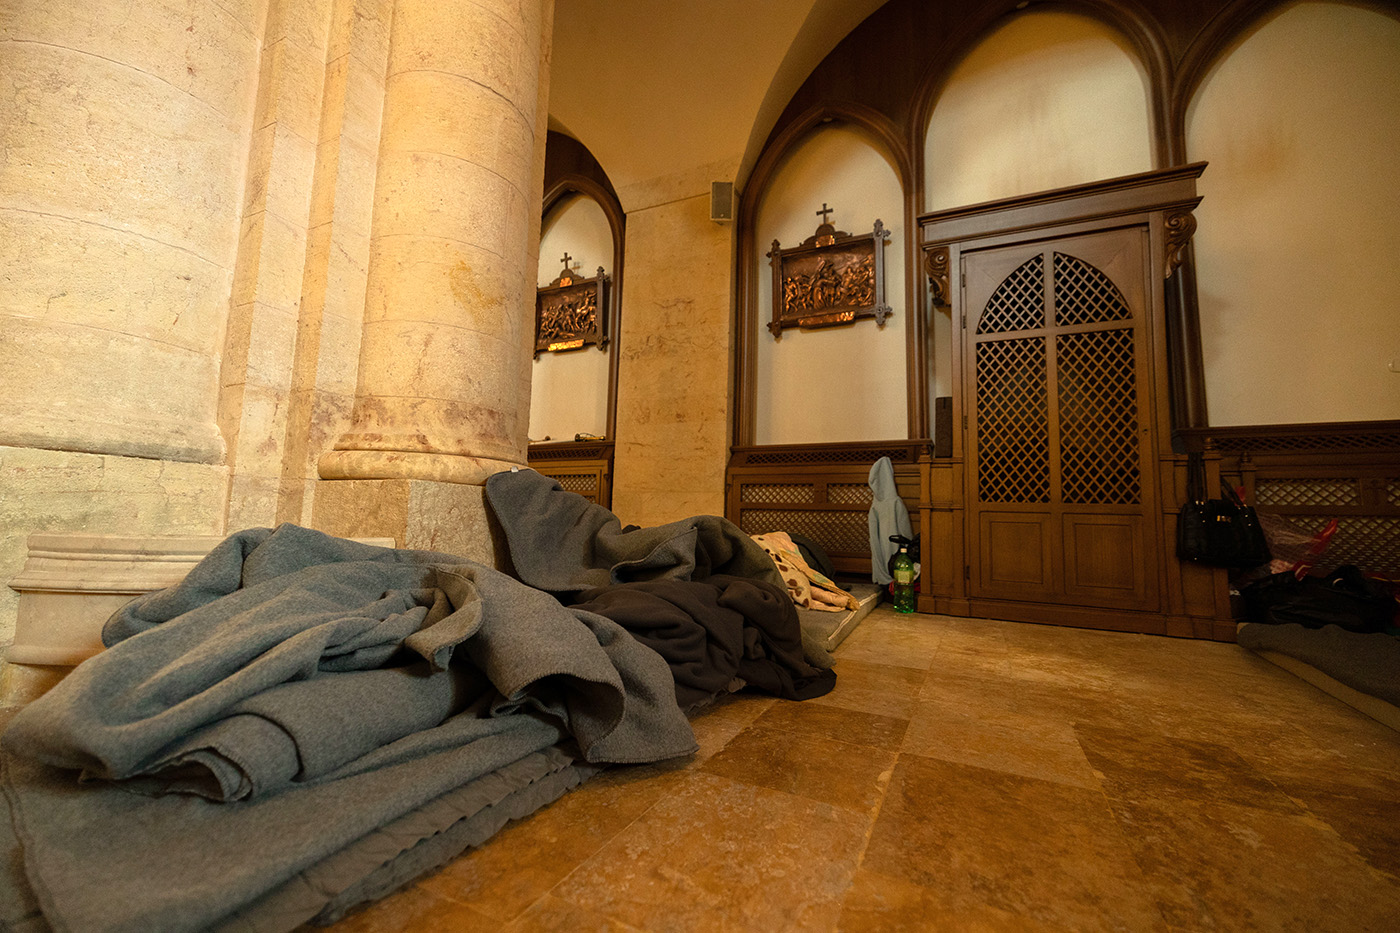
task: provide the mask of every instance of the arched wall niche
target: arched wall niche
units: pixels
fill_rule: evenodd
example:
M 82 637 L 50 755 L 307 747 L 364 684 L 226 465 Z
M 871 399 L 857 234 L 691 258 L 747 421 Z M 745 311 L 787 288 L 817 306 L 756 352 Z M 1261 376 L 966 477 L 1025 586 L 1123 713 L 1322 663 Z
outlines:
M 588 347 L 566 352 L 541 352 L 534 359 L 529 437 L 534 441 L 566 441 L 580 434 L 610 436 L 609 407 L 610 347 Z M 606 269 L 612 266 L 613 235 L 605 213 L 596 201 L 584 194 L 570 193 L 557 197 L 542 219 L 537 286 L 549 286 L 563 271 L 562 257 L 569 256 L 571 269 L 579 276 L 592 277 L 601 266 Z
M 1148 71 L 1137 58 L 1135 46 L 1114 27 L 1080 13 L 1035 9 L 1003 20 L 971 47 L 941 83 L 936 99 L 932 99 L 923 144 L 923 210 L 950 208 L 1152 170 L 1152 97 Z
M 1184 111 L 1187 155 L 1212 163 L 1201 180 L 1195 265 L 1209 424 L 1217 426 L 1395 419 L 1400 413 L 1400 378 L 1391 369 L 1400 352 L 1396 312 L 1400 299 L 1400 163 L 1395 158 L 1394 141 L 1400 138 L 1400 15 L 1363 6 L 1316 1 L 1290 3 L 1233 23 L 1230 42 L 1219 42 L 1213 63 L 1193 77 L 1196 89 Z
M 867 386 L 886 406 L 875 427 L 859 424 L 860 415 L 844 396 L 837 421 L 823 437 L 804 437 L 805 441 L 860 440 L 918 437 L 926 418 L 922 319 L 912 203 L 912 165 L 894 127 L 877 112 L 860 106 L 819 107 L 788 126 L 782 137 L 769 142 L 755 166 L 738 208 L 738 311 L 735 445 L 788 443 L 811 432 L 812 425 L 804 419 L 780 425 L 776 392 L 790 391 L 802 363 L 829 362 L 846 347 L 879 347 L 879 359 L 898 366 L 895 374 L 881 373 L 879 379 L 859 365 L 843 375 L 842 384 Z M 819 217 L 803 218 L 805 201 L 814 198 L 813 210 L 838 197 L 851 201 L 831 217 L 838 229 L 853 234 L 867 233 L 877 218 L 893 233 L 884 248 L 886 301 L 896 312 L 882 328 L 869 321 L 818 331 L 786 330 L 779 346 L 765 326 L 771 315 L 772 270 L 766 255 L 776 237 L 784 247 L 796 246 L 815 231 Z M 820 165 L 823 152 L 857 168 L 852 177 L 843 180 Z M 855 203 L 878 191 L 879 205 Z
M 623 264 L 626 218 L 619 199 L 606 174 L 585 146 L 563 133 L 550 131 L 547 136 L 538 285 L 547 284 L 559 275 L 563 250 L 579 259 L 579 275 L 592 276 L 599 265 L 611 276 L 608 329 L 609 342 L 605 351 L 589 348 L 558 354 L 541 353 L 534 365 L 530 436 L 537 441 L 548 435 L 555 441 L 571 440 L 576 433 L 602 434 L 611 442 L 615 436 L 619 346 L 622 335 Z M 571 412 L 595 427 L 568 428 Z M 584 257 L 578 250 L 586 249 L 590 255 Z
M 909 316 L 905 292 L 906 265 L 904 253 L 910 233 L 904 222 L 904 194 L 896 168 L 869 135 L 852 124 L 833 122 L 818 125 L 788 152 L 765 191 L 756 215 L 752 262 L 760 272 L 771 268 L 766 255 L 775 241 L 790 249 L 812 236 L 822 218 L 816 209 L 830 205 L 829 221 L 839 230 L 854 234 L 868 234 L 879 219 L 890 235 L 883 245 L 886 300 L 894 312 L 881 326 L 869 320 L 820 329 L 789 328 L 775 339 L 766 328 L 774 301 L 772 273 L 756 275 L 757 310 L 749 333 L 755 344 L 755 441 L 758 445 L 882 440 L 902 437 L 908 429 L 905 350 Z

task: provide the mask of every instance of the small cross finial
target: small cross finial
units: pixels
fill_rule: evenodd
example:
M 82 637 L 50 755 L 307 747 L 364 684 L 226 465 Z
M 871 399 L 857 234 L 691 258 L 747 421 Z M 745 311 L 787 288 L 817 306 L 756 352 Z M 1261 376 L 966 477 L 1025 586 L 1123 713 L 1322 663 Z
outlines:
M 828 207 L 827 203 L 823 201 L 823 208 L 815 213 L 823 217 L 823 223 L 828 223 L 828 216 L 835 211 Z
M 564 265 L 566 271 L 570 269 L 569 264 L 573 257 L 571 257 L 566 251 L 563 256 L 562 261 Z

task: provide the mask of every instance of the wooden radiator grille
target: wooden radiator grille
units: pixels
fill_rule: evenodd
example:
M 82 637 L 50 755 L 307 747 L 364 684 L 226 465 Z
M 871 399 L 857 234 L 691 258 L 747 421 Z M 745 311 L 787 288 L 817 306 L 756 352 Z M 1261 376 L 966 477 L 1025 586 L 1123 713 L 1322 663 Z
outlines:
M 807 510 L 802 511 L 742 509 L 739 525 L 744 532 L 751 535 L 779 531 L 803 535 L 817 541 L 831 556 L 869 555 L 868 512 Z
M 977 334 L 996 334 L 1034 329 L 1044 327 L 1044 261 L 1042 255 L 1038 254 L 1013 271 L 998 287 L 988 301 L 978 325 Z
M 1079 258 L 1064 253 L 1054 252 L 1052 264 L 1055 291 L 1056 323 L 1060 326 L 1104 323 L 1132 319 L 1132 313 L 1119 290 L 1103 272 Z
M 746 483 L 741 485 L 740 501 L 744 503 L 760 503 L 810 504 L 816 501 L 814 487 L 810 484 L 790 484 Z
M 856 505 L 868 509 L 873 502 L 873 494 L 868 484 L 841 484 L 833 483 L 827 485 L 827 497 L 829 502 L 846 505 Z
M 1131 328 L 1062 334 L 1057 338 L 1057 374 L 1061 472 L 1061 500 L 1066 503 L 1087 504 L 1137 504 L 1140 500 L 1138 406 L 1135 383 L 1134 340 Z M 1074 261 L 1101 276 L 1085 263 Z
M 1277 506 L 1350 506 L 1359 505 L 1361 501 L 1360 481 L 1355 477 L 1345 478 L 1309 478 L 1305 479 L 1285 478 L 1260 478 L 1255 484 L 1255 504 L 1262 508 Z
M 1045 503 L 1050 501 L 1049 428 L 1046 339 L 1042 338 L 988 341 L 977 345 L 977 438 L 979 495 L 983 502 L 1026 502 Z

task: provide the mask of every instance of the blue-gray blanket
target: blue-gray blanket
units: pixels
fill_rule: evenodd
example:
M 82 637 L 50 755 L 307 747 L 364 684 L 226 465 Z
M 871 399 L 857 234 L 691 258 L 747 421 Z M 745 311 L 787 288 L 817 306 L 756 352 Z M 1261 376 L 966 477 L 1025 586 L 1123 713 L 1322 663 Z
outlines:
M 503 802 L 518 786 L 560 771 L 562 764 L 538 758 L 563 741 L 587 762 L 649 762 L 694 751 L 694 736 L 676 704 L 671 673 L 662 659 L 603 617 L 575 610 L 484 566 L 436 553 L 376 548 L 287 525 L 238 533 L 219 546 L 176 587 L 139 599 L 111 619 L 103 633 L 110 650 L 82 664 L 55 689 L 14 716 L 0 743 L 0 775 L 12 820 L 0 838 L 0 925 L 85 932 L 256 927 L 238 919 L 269 894 L 300 904 L 307 920 L 328 900 L 321 892 L 297 893 L 345 852 L 382 848 L 386 865 L 396 856 L 383 828 L 414 820 L 461 789 L 469 807 Z M 535 761 L 490 793 L 474 790 L 518 763 Z

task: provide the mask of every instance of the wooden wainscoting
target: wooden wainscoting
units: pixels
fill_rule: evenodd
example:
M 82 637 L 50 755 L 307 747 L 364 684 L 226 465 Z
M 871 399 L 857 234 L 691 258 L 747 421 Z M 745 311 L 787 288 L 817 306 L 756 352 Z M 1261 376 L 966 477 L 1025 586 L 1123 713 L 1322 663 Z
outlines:
M 782 530 L 811 538 L 826 551 L 838 572 L 869 575 L 871 568 L 868 521 L 872 498 L 868 482 L 870 468 L 881 456 L 891 458 L 899 494 L 908 509 L 915 534 L 920 533 L 921 464 L 929 458 L 930 440 L 734 447 L 726 473 L 726 517 L 750 535 Z
M 1280 514 L 1308 532 L 1317 532 L 1335 517 L 1339 526 L 1323 558 L 1323 565 L 1355 564 L 1364 570 L 1400 580 L 1400 420 L 1193 429 L 1179 433 L 1189 450 L 1215 449 L 1221 458 L 1221 469 L 1227 481 L 1244 487 L 1248 501 L 1260 510 Z
M 599 442 L 567 442 L 532 444 L 528 452 L 528 465 L 540 473 L 556 480 L 567 491 L 576 493 L 596 504 L 611 509 L 611 478 L 614 456 L 614 446 L 611 441 Z

